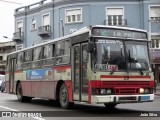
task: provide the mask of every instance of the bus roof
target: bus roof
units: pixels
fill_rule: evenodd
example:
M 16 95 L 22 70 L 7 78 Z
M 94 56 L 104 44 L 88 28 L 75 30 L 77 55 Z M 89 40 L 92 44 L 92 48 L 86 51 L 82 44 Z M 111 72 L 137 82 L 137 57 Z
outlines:
M 92 28 L 97 28 L 95 27 L 104 28 L 111 28 L 116 29 L 129 30 L 133 31 L 146 32 L 147 34 L 147 31 L 146 30 L 138 29 L 127 27 L 112 26 L 100 25 L 94 25 L 92 26 L 91 24 L 90 26 L 84 27 L 68 35 L 58 38 L 50 40 L 44 43 L 42 43 L 32 46 L 25 48 L 21 50 L 15 51 L 11 53 L 7 54 L 9 55 L 17 53 L 23 51 L 34 48 L 39 47 L 39 46 L 48 44 L 54 42 L 61 40 L 66 39 L 70 37 L 71 37 L 85 33 L 89 32 Z
M 128 30 L 135 31 L 144 32 L 148 32 L 145 30 L 135 28 L 127 27 L 113 26 L 99 25 L 95 25 L 91 27 L 97 27 L 106 28 L 110 28 L 119 29 Z

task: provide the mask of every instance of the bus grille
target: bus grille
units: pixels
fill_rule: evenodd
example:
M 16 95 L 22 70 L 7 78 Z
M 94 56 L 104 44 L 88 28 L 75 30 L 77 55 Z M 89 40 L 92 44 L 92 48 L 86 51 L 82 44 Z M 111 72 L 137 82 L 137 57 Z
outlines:
M 139 92 L 139 88 L 115 88 L 115 94 L 122 94 L 120 95 L 125 94 L 138 94 Z
M 101 81 L 101 86 L 104 87 L 149 87 L 150 85 L 150 81 Z

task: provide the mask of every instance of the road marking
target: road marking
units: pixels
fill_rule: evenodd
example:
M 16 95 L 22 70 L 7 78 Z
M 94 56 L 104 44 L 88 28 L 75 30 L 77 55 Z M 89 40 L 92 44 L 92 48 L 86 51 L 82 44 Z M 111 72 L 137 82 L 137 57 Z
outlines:
M 12 111 L 21 112 L 21 111 L 7 107 L 3 106 L 0 105 L 0 108 L 2 108 Z M 38 120 L 47 120 L 39 117 L 38 117 L 31 117 Z M 3 112 L 3 111 L 2 110 L 2 112 Z

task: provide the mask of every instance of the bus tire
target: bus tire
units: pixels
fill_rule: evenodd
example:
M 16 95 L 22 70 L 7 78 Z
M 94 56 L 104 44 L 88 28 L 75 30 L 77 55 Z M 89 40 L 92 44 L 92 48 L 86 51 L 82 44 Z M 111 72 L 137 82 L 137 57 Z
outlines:
M 24 99 L 25 97 L 25 102 L 31 102 L 32 101 L 32 97 L 29 97 L 25 96 Z
M 21 83 L 19 83 L 17 87 L 17 97 L 18 101 L 23 102 L 25 101 L 25 96 L 23 96 L 22 87 Z
M 68 87 L 64 84 L 66 83 L 63 83 L 60 88 L 59 95 L 59 101 L 62 108 L 66 109 L 70 108 L 73 104 L 72 101 L 70 104 L 69 100 L 69 96 L 67 88 Z
M 114 109 L 117 104 L 115 103 L 110 104 L 108 103 L 104 103 L 105 107 L 108 109 Z

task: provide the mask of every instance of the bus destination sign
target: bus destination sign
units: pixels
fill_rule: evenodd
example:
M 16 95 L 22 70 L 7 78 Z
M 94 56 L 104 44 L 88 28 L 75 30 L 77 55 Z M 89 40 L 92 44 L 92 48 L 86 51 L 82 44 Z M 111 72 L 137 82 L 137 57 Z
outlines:
M 143 32 L 133 31 L 129 30 L 117 29 L 112 28 L 114 29 L 110 28 L 109 29 L 97 28 L 93 28 L 92 33 L 93 35 L 98 36 L 115 37 L 126 38 L 141 39 L 147 39 L 147 33 Z

